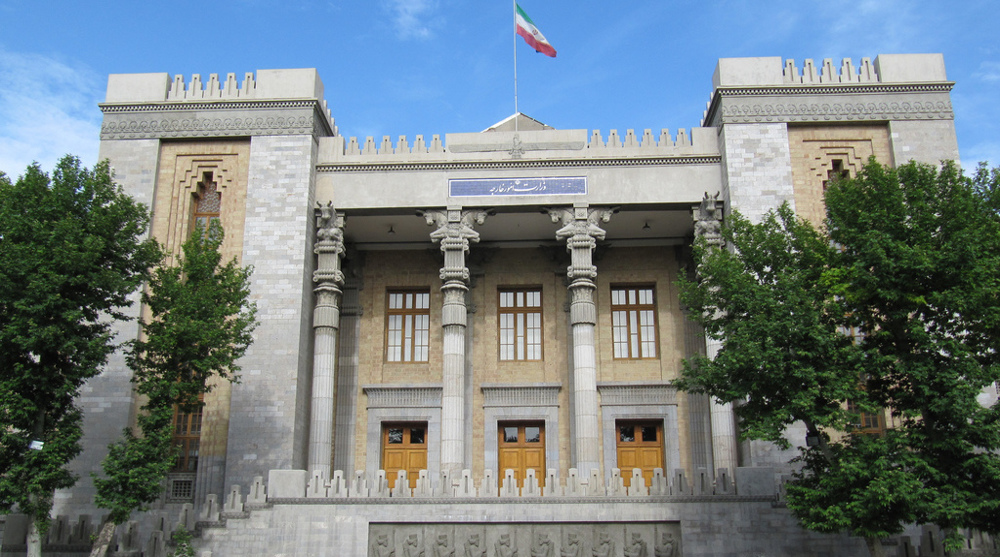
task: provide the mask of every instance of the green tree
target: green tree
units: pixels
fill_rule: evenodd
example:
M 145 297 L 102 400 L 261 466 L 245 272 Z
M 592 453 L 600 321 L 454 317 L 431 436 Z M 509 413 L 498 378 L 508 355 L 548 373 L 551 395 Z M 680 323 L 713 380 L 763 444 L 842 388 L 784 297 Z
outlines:
M 950 533 L 948 543 L 954 548 L 959 542 L 956 529 L 967 528 L 996 532 L 1000 525 L 1000 407 L 986 408 L 976 397 L 1000 379 L 1000 219 L 996 210 L 1000 173 L 981 168 L 970 179 L 951 163 L 940 168 L 911 163 L 894 170 L 870 162 L 858 179 L 833 184 L 827 192 L 828 222 L 831 239 L 843 246 L 836 265 L 838 292 L 849 325 L 861 330 L 860 348 L 865 356 L 864 389 L 873 403 L 890 410 L 897 424 L 882 439 L 865 442 L 892 456 L 892 477 L 911 491 L 907 495 L 915 522 L 937 524 Z M 795 494 L 800 514 L 810 504 L 839 505 L 805 483 Z M 807 476 L 814 485 L 822 481 L 836 488 L 855 480 L 834 473 L 824 480 L 817 479 L 828 471 L 813 462 Z
M 156 242 L 143 239 L 149 222 L 146 208 L 129 197 L 113 182 L 108 162 L 99 163 L 92 171 L 82 167 L 79 160 L 68 155 L 59 162 L 51 178 L 35 164 L 13 184 L 0 172 L 0 418 L 0 509 L 7 513 L 15 508 L 33 517 L 31 538 L 36 541 L 47 530 L 53 490 L 70 487 L 76 479 L 66 466 L 80 451 L 81 413 L 74 402 L 82 384 L 97 373 L 115 347 L 112 323 L 127 318 L 122 310 L 160 256 Z M 40 449 L 29 448 L 40 441 Z
M 696 358 L 685 363 L 682 387 L 736 403 L 742 436 L 788 445 L 781 432 L 794 421 L 804 422 L 813 442 L 801 450 L 800 471 L 787 487 L 789 506 L 805 528 L 823 532 L 849 531 L 864 538 L 873 555 L 883 555 L 881 539 L 901 532 L 905 523 L 936 523 L 951 533 L 950 545 L 957 542 L 956 528 L 970 527 L 995 532 L 1000 522 L 1000 432 L 997 407 L 982 408 L 976 395 L 1000 378 L 996 340 L 1000 321 L 1000 178 L 1000 172 L 982 169 L 969 179 L 951 164 L 938 169 L 912 162 L 894 171 L 871 161 L 856 179 L 837 182 L 828 189 L 826 234 L 795 218 L 786 205 L 754 225 L 734 214 L 723 229 L 729 249 L 696 248 L 701 282 L 682 282 L 682 298 L 709 335 L 724 342 L 716 359 Z M 889 410 L 895 425 L 882 436 L 853 434 L 858 411 L 877 412 Z
M 214 377 L 236 381 L 240 370 L 237 362 L 252 343 L 252 334 L 257 324 L 255 304 L 250 301 L 249 279 L 253 269 L 239 266 L 235 259 L 223 265 L 220 250 L 224 234 L 216 221 L 208 231 L 197 228 L 182 248 L 183 254 L 176 266 L 161 266 L 156 269 L 142 298 L 150 317 L 142 323 L 142 336 L 132 343 L 126 360 L 134 372 L 135 391 L 144 399 L 137 421 L 138 433 L 127 427 L 121 440 L 111 445 L 103 466 L 106 478 L 95 477 L 98 505 L 110 511 L 109 521 L 102 530 L 109 537 L 114 525 L 124 523 L 133 511 L 142 510 L 162 495 L 164 478 L 176 462 L 176 451 L 172 444 L 172 423 L 174 407 L 186 412 L 200 408 L 202 395 L 211 391 Z

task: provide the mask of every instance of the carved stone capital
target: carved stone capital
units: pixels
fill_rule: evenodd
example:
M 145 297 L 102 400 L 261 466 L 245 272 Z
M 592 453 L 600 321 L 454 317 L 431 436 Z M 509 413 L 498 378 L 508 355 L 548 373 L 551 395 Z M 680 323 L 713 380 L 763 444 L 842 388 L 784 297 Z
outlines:
M 706 192 L 704 197 L 699 205 L 692 206 L 692 215 L 696 238 L 704 238 L 709 245 L 718 247 L 722 245 L 721 226 L 723 209 L 722 204 L 718 199 L 719 194 L 717 193 L 711 196 Z
M 604 240 L 606 233 L 597 223 L 602 222 L 609 222 L 612 215 L 618 211 L 617 207 L 609 208 L 578 206 L 571 209 L 563 208 L 545 209 L 554 223 L 558 223 L 563 226 L 555 233 L 558 240 L 573 238 L 577 241 L 586 241 L 584 237 L 589 237 L 591 241 Z
M 479 241 L 479 233 L 474 230 L 474 226 L 483 224 L 486 218 L 491 214 L 491 210 L 465 210 L 453 207 L 443 210 L 426 210 L 418 211 L 418 215 L 424 217 L 427 225 L 436 227 L 430 235 L 431 240 L 440 244 L 441 250 L 444 254 L 444 264 L 440 272 L 440 278 L 447 283 L 453 281 L 459 281 L 466 285 L 470 279 L 470 272 L 465 262 L 465 255 L 469 250 L 470 242 L 474 243 Z
M 313 274 L 313 281 L 317 285 L 314 290 L 316 297 L 316 312 L 325 314 L 332 310 L 338 314 L 332 319 L 325 317 L 314 320 L 314 326 L 328 326 L 339 323 L 339 307 L 345 276 L 341 269 L 341 258 L 345 251 L 343 237 L 344 215 L 335 210 L 331 202 L 324 206 L 319 203 L 315 210 L 317 231 L 314 251 L 317 255 L 317 267 Z
M 604 207 L 589 207 L 585 205 L 579 205 L 572 208 L 555 208 L 546 210 L 553 222 L 563 226 L 555 233 L 558 240 L 566 240 L 567 250 L 571 256 L 571 264 L 567 269 L 567 278 L 571 281 L 582 279 L 593 280 L 597 275 L 597 270 L 593 264 L 593 252 L 597 245 L 597 241 L 605 239 L 606 233 L 598 224 L 609 222 L 612 215 L 618 211 L 617 207 L 610 208 Z M 573 289 L 573 281 L 569 287 Z

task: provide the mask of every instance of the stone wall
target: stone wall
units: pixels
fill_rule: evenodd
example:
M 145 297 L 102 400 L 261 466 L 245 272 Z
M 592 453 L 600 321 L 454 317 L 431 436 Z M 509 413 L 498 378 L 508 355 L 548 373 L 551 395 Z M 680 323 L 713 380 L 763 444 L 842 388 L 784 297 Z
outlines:
M 93 500 L 96 493 L 90 473 L 101 471 L 101 462 L 105 456 L 108 444 L 121 437 L 122 429 L 132 421 L 134 411 L 132 397 L 131 371 L 125 363 L 124 352 L 115 352 L 109 358 L 101 373 L 84 384 L 77 399 L 78 407 L 85 409 L 82 424 L 84 436 L 80 443 L 84 451 L 71 462 L 71 470 L 80 477 L 73 490 L 60 490 L 55 493 L 53 513 L 58 514 L 97 513 Z M 102 141 L 99 157 L 111 159 L 115 181 L 121 185 L 127 194 L 152 210 L 159 146 L 159 140 L 141 140 L 137 141 Z M 135 321 L 113 323 L 116 342 L 124 342 L 136 337 L 139 330 Z M 139 314 L 139 292 L 129 297 L 134 305 L 122 312 L 135 319 Z
M 254 267 L 251 297 L 257 304 L 260 324 L 255 333 L 255 341 L 241 361 L 242 371 L 241 381 L 232 388 L 226 471 L 226 484 L 244 483 L 270 469 L 304 466 L 308 431 L 308 402 L 311 355 L 311 326 L 313 253 L 310 232 L 314 202 L 312 165 L 315 159 L 315 143 L 310 136 L 270 136 L 253 138 L 251 142 L 242 263 Z
M 802 530 L 783 503 L 773 470 L 740 468 L 733 482 L 723 475 L 713 479 L 698 473 L 692 479 L 680 472 L 669 481 L 659 473 L 651 484 L 634 489 L 623 488 L 616 469 L 607 484 L 594 488 L 586 479 L 551 477 L 557 490 L 526 493 L 488 475 L 476 481 L 466 471 L 461 478 L 430 481 L 423 474 L 413 487 L 402 479 L 396 489 L 388 490 L 383 473 L 345 478 L 338 470 L 331 481 L 294 470 L 271 471 L 267 482 L 257 477 L 246 491 L 235 485 L 223 502 L 211 494 L 198 510 L 186 503 L 177 514 L 154 511 L 142 516 L 143 530 L 134 521 L 119 527 L 108 554 L 117 557 L 165 557 L 171 549 L 171 535 L 181 526 L 195 533 L 194 550 L 203 557 L 340 556 L 513 556 L 570 556 L 745 557 L 862 557 L 868 554 L 862 540 L 844 534 L 826 535 Z M 62 517 L 55 519 L 43 546 L 46 556 L 84 557 L 98 525 L 85 515 L 74 522 Z M 912 527 L 913 536 L 885 540 L 887 554 L 896 557 L 941 557 L 942 532 L 934 527 Z M 24 555 L 28 519 L 23 515 L 10 515 L 4 523 L 0 557 Z M 999 540 L 971 531 L 966 534 L 966 548 L 955 555 L 1000 556 Z

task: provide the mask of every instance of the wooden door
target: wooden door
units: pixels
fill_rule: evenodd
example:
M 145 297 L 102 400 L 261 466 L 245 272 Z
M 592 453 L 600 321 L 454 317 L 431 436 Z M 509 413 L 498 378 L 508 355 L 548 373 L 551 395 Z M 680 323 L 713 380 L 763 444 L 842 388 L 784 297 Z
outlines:
M 629 486 L 634 468 L 640 468 L 648 487 L 653 476 L 654 468 L 663 468 L 664 456 L 663 433 L 662 422 L 650 421 L 618 421 L 617 426 L 618 435 L 617 448 L 617 466 L 621 471 L 625 486 Z
M 427 453 L 426 424 L 421 422 L 416 424 L 393 424 L 383 426 L 382 466 L 387 478 L 389 487 L 393 488 L 399 470 L 405 470 L 412 488 L 418 475 L 418 471 L 427 469 Z
M 498 426 L 498 447 L 499 467 L 498 478 L 503 479 L 507 469 L 512 469 L 519 487 L 523 487 L 523 481 L 526 475 L 526 470 L 534 469 L 540 486 L 544 487 L 545 473 L 545 449 L 544 424 L 540 422 L 501 422 Z

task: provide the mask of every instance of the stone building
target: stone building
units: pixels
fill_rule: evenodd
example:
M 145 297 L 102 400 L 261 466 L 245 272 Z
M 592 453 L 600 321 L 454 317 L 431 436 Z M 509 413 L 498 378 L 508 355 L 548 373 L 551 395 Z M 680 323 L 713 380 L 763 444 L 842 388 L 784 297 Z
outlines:
M 683 358 L 716 349 L 686 317 L 677 297 L 676 278 L 689 271 L 694 236 L 712 232 L 731 210 L 755 218 L 786 200 L 805 218 L 821 219 L 824 182 L 834 175 L 852 174 L 872 155 L 886 164 L 959 158 L 943 56 L 905 53 L 816 65 L 775 58 L 720 59 L 702 127 L 671 130 L 557 130 L 519 113 L 478 133 L 356 139 L 339 133 L 315 70 L 271 70 L 187 80 L 162 74 L 110 75 L 99 148 L 128 192 L 153 209 L 152 235 L 176 252 L 197 219 L 220 219 L 226 231 L 224 252 L 254 269 L 252 289 L 261 322 L 238 384 L 219 383 L 197 415 L 178 415 L 177 440 L 183 451 L 159 512 L 201 528 L 197 547 L 214 555 L 566 555 L 864 555 L 864 543 L 846 536 L 822 536 L 801 531 L 781 503 L 778 480 L 790 455 L 764 443 L 737 443 L 731 407 L 674 388 Z M 89 474 L 137 410 L 127 368 L 119 357 L 84 390 L 86 451 L 76 462 L 82 481 L 56 499 L 56 514 L 97 514 Z M 119 328 L 123 339 L 136 334 L 132 322 Z M 788 431 L 793 444 L 804 442 L 804 432 Z

